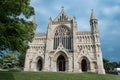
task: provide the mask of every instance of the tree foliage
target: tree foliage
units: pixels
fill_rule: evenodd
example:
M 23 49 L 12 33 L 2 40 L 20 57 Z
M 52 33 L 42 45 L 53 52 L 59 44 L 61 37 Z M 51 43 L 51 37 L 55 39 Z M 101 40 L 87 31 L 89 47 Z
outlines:
M 114 67 L 110 61 L 106 59 L 103 59 L 104 67 L 107 72 L 110 70 L 112 70 Z
M 3 64 L 3 58 L 0 58 L 0 70 L 2 68 Z
M 0 68 L 4 69 L 8 69 L 13 68 L 13 69 L 18 68 L 23 69 L 24 65 L 25 57 L 25 53 L 21 54 L 21 53 L 14 51 L 16 52 L 11 51 L 3 55 L 0 59 Z
M 18 56 L 20 56 L 18 54 L 14 54 L 14 52 L 10 52 L 6 54 L 4 54 L 4 55 L 1 59 L 1 63 L 0 61 L 1 65 L 2 63 L 1 68 L 5 69 L 14 68 L 20 67 L 19 66 L 19 60 Z
M 114 69 L 115 68 L 120 67 L 120 62 L 110 62 L 109 60 L 105 59 L 103 59 L 104 67 L 106 72 L 108 72 Z
M 34 9 L 31 5 L 30 7 L 30 0 L 0 0 L 0 53 L 4 53 L 6 51 L 17 51 L 21 53 L 25 53 L 27 48 L 28 48 L 28 42 L 32 40 L 34 33 L 33 31 L 34 29 L 33 23 L 30 21 L 26 21 L 26 19 L 30 18 L 33 14 L 34 16 Z M 21 16 L 23 17 L 20 17 Z
M 19 61 L 19 67 L 22 68 L 24 67 L 25 61 L 25 53 L 22 53 L 24 54 L 20 54 L 18 57 Z

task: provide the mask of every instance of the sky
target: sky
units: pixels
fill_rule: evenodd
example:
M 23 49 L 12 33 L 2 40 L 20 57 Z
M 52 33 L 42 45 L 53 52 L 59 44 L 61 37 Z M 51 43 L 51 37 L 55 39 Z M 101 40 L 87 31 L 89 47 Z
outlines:
M 120 0 L 31 0 L 31 6 L 33 6 L 35 10 L 35 15 L 37 22 L 37 28 L 36 32 L 38 33 L 42 33 L 47 31 L 48 21 L 48 20 L 51 16 L 52 20 L 60 13 L 62 5 L 63 7 L 64 5 L 64 10 L 71 18 L 75 16 L 77 21 L 78 32 L 79 31 L 89 31 L 90 29 L 90 24 L 89 22 L 91 13 L 91 9 L 93 9 L 96 16 L 99 22 L 98 25 L 99 30 L 100 34 L 100 38 L 102 51 L 103 57 L 113 62 L 114 61 L 120 61 Z

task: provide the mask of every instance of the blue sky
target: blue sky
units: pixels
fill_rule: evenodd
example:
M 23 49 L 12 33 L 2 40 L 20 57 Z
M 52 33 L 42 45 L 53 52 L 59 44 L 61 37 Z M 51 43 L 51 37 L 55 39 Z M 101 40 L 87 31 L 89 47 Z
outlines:
M 94 11 L 99 21 L 99 28 L 101 40 L 101 45 L 102 49 L 103 57 L 110 60 L 111 61 L 120 61 L 120 0 L 31 0 L 31 5 L 33 6 L 35 10 L 35 14 L 37 21 L 37 32 L 46 32 L 47 30 L 48 21 L 49 17 L 53 17 L 51 18 L 53 19 L 58 15 L 61 10 L 61 6 L 64 6 L 64 11 L 71 17 L 75 16 L 77 21 L 77 26 L 79 31 L 85 31 L 90 30 L 90 26 L 89 22 L 91 11 L 91 9 L 94 9 Z

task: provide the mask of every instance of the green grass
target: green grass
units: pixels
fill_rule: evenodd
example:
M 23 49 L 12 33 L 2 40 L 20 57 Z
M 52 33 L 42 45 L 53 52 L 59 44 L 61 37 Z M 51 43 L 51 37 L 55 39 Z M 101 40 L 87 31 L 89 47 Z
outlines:
M 64 73 L 60 72 L 62 73 L 58 72 L 12 72 L 2 71 L 4 72 L 0 72 L 0 80 L 120 80 L 120 74 L 119 76 L 115 75 L 107 75 L 109 74 L 103 75 L 92 73 Z

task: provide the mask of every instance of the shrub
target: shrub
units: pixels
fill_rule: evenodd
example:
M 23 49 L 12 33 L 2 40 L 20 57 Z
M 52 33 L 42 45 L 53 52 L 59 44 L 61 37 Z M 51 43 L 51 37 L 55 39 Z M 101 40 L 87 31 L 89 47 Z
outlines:
M 20 72 L 22 70 L 19 68 L 9 68 L 8 71 L 16 72 Z

